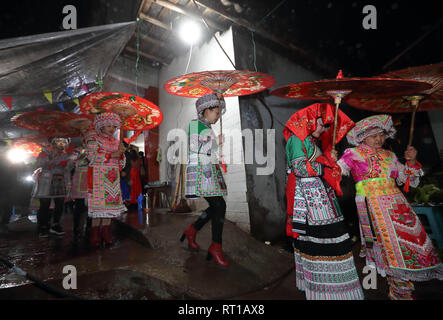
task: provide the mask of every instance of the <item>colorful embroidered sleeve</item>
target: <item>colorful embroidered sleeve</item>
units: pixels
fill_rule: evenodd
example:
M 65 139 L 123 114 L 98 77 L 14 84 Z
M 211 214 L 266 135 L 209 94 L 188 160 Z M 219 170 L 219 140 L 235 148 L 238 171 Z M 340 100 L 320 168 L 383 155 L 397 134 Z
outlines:
M 316 174 L 317 177 L 323 174 L 323 166 L 314 160 L 321 154 L 319 149 L 309 138 L 305 139 L 303 145 L 301 141 L 296 135 L 291 135 L 287 142 L 286 147 L 286 152 L 288 164 L 289 167 L 296 176 L 303 177 L 309 177 L 307 166 L 307 162 L 308 160 Z M 304 144 L 307 154 L 305 154 L 303 148 Z
M 420 182 L 420 177 L 424 175 L 421 164 L 417 160 L 414 166 L 409 166 L 408 162 L 404 165 L 399 162 L 398 158 L 394 155 L 393 163 L 396 165 L 396 169 L 398 173 L 397 180 L 397 184 L 402 185 L 408 182 L 410 187 L 416 188 Z M 408 180 L 409 177 L 409 182 Z

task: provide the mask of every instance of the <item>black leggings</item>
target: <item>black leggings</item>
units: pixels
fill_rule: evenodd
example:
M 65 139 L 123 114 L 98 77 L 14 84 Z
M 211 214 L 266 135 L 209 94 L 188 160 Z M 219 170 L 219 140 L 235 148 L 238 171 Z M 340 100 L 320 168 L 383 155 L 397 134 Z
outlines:
M 210 219 L 212 223 L 212 241 L 221 244 L 222 242 L 222 236 L 224 221 L 226 210 L 226 204 L 224 198 L 221 196 L 214 197 L 207 197 L 203 198 L 209 203 L 209 206 L 193 224 L 196 230 L 200 230 Z
M 87 208 L 85 204 L 85 199 L 81 198 L 77 198 L 79 199 L 74 199 L 74 214 L 73 218 L 74 226 L 74 235 L 78 235 L 81 234 L 83 229 L 85 218 Z
M 45 228 L 49 228 L 50 220 L 49 208 L 51 202 L 51 198 L 40 198 L 40 207 L 37 213 L 38 226 L 41 228 L 43 227 Z M 60 221 L 63 213 L 64 199 L 65 198 L 54 198 L 55 206 L 55 208 L 53 218 L 53 223 L 54 225 L 59 224 Z

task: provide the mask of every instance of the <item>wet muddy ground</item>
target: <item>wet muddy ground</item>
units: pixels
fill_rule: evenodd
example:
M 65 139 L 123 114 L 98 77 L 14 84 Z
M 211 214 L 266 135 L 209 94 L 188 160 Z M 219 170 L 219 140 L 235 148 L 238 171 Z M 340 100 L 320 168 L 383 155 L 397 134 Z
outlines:
M 231 264 L 227 270 L 219 269 L 213 261 L 206 261 L 206 249 L 210 244 L 210 224 L 206 225 L 197 235 L 197 241 L 202 249 L 198 252 L 187 251 L 186 242 L 179 242 L 182 231 L 196 219 L 196 215 L 161 212 L 153 213 L 148 215 L 132 210 L 120 222 L 115 222 L 113 226 L 117 241 L 113 246 L 91 250 L 86 241 L 74 245 L 72 241 L 72 215 L 66 214 L 63 219 L 63 225 L 66 233 L 63 238 L 53 237 L 39 239 L 35 230 L 35 223 L 24 221 L 22 231 L 0 236 L 0 255 L 8 259 L 17 266 L 56 288 L 62 289 L 63 278 L 68 275 L 63 273 L 63 267 L 67 265 L 75 266 L 77 273 L 77 288 L 69 291 L 80 297 L 88 299 L 139 299 L 143 300 L 184 299 L 211 299 L 304 300 L 304 294 L 295 288 L 295 272 L 293 272 L 293 257 L 285 244 L 266 245 L 254 239 L 227 220 L 223 234 L 223 248 L 226 258 Z M 0 299 L 62 299 L 37 287 L 0 263 Z M 430 281 L 423 283 L 415 283 L 417 299 L 429 300 L 443 299 L 443 281 Z M 386 280 L 378 276 L 377 290 L 365 290 L 366 300 L 387 300 Z M 358 257 L 358 242 L 354 247 L 355 262 L 361 279 L 365 260 Z

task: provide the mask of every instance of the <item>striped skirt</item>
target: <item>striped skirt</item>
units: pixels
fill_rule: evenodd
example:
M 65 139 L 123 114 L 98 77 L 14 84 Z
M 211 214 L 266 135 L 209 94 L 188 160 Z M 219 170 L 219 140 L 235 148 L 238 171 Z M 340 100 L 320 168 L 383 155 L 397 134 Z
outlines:
M 343 217 L 334 192 L 329 186 L 325 186 L 321 178 L 314 177 L 312 178 L 296 178 L 296 185 L 294 207 L 294 231 L 300 234 L 293 242 L 296 273 L 296 284 L 298 289 L 305 292 L 307 300 L 363 300 L 364 296 L 359 280 L 352 253 L 352 242 L 347 232 Z

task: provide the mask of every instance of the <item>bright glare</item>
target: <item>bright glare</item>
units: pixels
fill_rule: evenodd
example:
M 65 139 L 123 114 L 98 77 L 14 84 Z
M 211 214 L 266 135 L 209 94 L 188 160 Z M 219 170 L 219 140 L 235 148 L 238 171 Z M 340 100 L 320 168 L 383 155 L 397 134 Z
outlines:
M 10 161 L 13 163 L 17 163 L 24 162 L 27 160 L 28 156 L 26 152 L 22 149 L 16 148 L 14 148 L 9 151 L 7 156 L 8 156 L 9 161 Z
M 32 176 L 30 175 L 29 175 L 25 177 L 25 181 L 30 182 L 34 181 L 33 180 Z
M 200 38 L 201 31 L 200 27 L 196 22 L 192 21 L 185 21 L 180 25 L 179 34 L 181 39 L 187 43 L 192 44 L 196 43 Z

